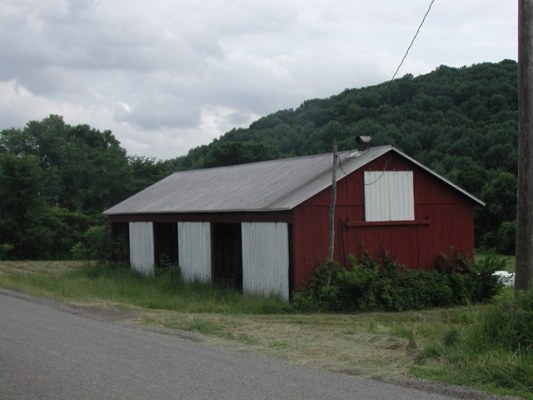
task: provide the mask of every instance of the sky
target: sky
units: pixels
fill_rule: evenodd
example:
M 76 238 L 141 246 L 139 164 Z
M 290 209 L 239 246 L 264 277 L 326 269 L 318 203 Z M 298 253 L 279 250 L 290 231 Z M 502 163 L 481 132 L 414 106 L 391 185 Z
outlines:
M 384 82 L 391 79 L 429 6 L 430 0 L 153 0 L 0 0 L 0 129 L 24 127 L 29 120 L 40 120 L 51 114 L 59 114 L 69 125 L 86 124 L 100 130 L 111 130 L 128 154 L 163 159 L 185 155 L 191 148 L 211 142 L 233 128 L 244 127 L 261 117 L 282 109 L 296 108 L 306 99 L 331 97 L 347 88 L 359 88 Z M 517 58 L 517 0 L 436 0 L 398 76 L 426 74 L 441 65 L 457 67 Z

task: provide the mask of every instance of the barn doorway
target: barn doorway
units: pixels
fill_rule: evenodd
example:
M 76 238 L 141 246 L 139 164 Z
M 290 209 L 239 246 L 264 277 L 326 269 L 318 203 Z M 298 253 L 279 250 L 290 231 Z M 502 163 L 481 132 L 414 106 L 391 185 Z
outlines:
M 177 223 L 153 223 L 154 235 L 154 255 L 156 267 L 169 267 L 178 265 L 178 246 Z
M 241 225 L 238 223 L 213 223 L 212 228 L 213 262 L 213 281 L 222 285 L 236 288 L 242 291 L 242 279 L 243 275 L 242 258 L 242 240 Z
M 130 259 L 129 248 L 129 225 L 126 221 L 126 223 L 112 223 L 111 226 L 112 253 L 112 259 L 117 262 L 124 263 L 128 263 Z

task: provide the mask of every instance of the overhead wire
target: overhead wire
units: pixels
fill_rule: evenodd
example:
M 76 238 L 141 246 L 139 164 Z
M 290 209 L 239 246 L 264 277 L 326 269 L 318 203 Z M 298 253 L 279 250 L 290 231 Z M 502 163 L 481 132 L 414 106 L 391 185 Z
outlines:
M 422 19 L 404 55 L 399 64 L 383 94 L 384 95 L 396 77 L 398 73 L 409 53 L 421 29 L 424 24 L 426 19 L 430 12 L 435 0 L 431 0 L 427 10 Z
M 387 92 L 395 79 L 399 71 L 407 57 L 413 45 L 431 10 L 435 1 L 436 0 L 431 0 L 427 9 L 415 33 L 400 62 L 388 84 L 385 88 L 381 96 L 384 97 Z M 342 160 L 339 155 L 339 159 L 338 163 L 340 168 L 345 175 L 347 174 L 342 167 Z M 375 113 L 375 107 L 372 111 L 371 116 Z

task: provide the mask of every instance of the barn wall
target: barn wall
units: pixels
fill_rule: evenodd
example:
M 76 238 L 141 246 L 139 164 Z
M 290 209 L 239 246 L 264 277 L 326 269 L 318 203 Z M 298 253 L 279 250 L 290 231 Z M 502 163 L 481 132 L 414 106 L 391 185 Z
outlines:
M 285 223 L 242 223 L 243 288 L 243 292 L 268 295 L 273 294 L 288 300 L 289 296 L 289 238 L 288 225 Z
M 178 222 L 178 250 L 179 264 L 183 279 L 187 281 L 198 280 L 207 282 L 211 282 L 211 228 L 209 222 Z
M 470 256 L 474 253 L 473 203 L 448 185 L 409 161 L 395 154 L 386 154 L 340 180 L 337 186 L 337 205 L 335 215 L 336 226 L 335 235 L 335 260 L 347 265 L 349 254 L 359 256 L 364 250 L 377 259 L 384 249 L 402 263 L 412 268 L 430 268 L 434 266 L 440 253 L 448 251 L 450 246 Z M 328 231 L 330 190 L 329 187 L 294 209 L 294 244 L 293 248 L 294 260 L 294 288 L 300 287 L 312 277 L 314 270 L 326 260 L 328 252 Z M 365 217 L 364 171 L 413 171 L 414 207 L 414 221 L 389 221 L 377 222 L 367 221 Z
M 154 271 L 154 249 L 153 226 L 152 222 L 129 222 L 129 229 L 130 261 L 131 268 L 145 275 L 153 275 Z

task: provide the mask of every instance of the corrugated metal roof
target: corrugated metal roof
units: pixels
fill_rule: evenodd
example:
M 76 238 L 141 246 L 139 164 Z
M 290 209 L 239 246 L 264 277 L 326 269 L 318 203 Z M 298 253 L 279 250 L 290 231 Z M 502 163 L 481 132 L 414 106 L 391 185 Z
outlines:
M 108 215 L 158 213 L 230 212 L 235 211 L 276 211 L 289 210 L 331 185 L 332 153 L 215 168 L 176 172 L 104 212 Z M 366 164 L 389 151 L 394 150 L 460 191 L 478 203 L 482 202 L 394 148 L 390 146 L 380 146 L 371 148 L 363 152 L 341 152 L 342 170 L 337 172 L 338 179 L 360 168 Z

